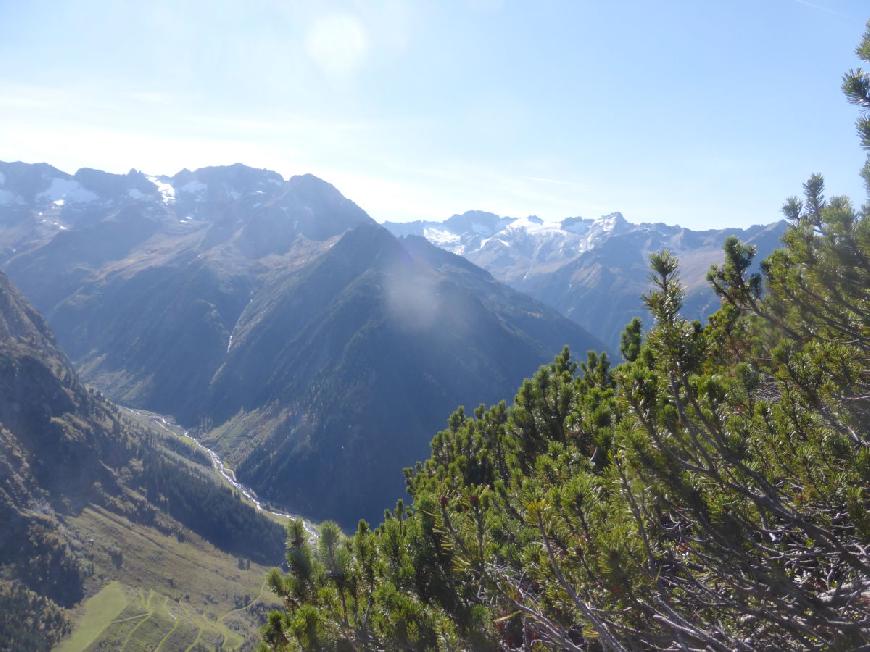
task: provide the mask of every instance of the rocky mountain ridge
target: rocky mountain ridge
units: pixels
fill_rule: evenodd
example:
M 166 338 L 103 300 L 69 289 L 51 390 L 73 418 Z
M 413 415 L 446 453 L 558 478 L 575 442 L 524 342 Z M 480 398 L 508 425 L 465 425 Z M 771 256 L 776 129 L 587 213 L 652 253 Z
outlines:
M 594 219 L 570 217 L 557 222 L 546 222 L 535 216 L 520 218 L 504 217 L 481 211 L 470 211 L 442 221 L 387 222 L 384 226 L 397 235 L 417 235 L 444 249 L 463 256 L 492 273 L 494 277 L 558 310 L 581 325 L 608 345 L 611 352 L 617 352 L 621 329 L 633 318 L 647 316 L 640 297 L 647 290 L 648 256 L 667 247 L 680 258 L 683 284 L 688 288 L 684 314 L 701 319 L 715 310 L 718 303 L 704 280 L 709 266 L 723 261 L 722 246 L 727 237 L 732 235 L 759 248 L 757 260 L 762 260 L 777 246 L 786 223 L 782 221 L 746 228 L 694 230 L 662 223 L 630 223 L 619 211 Z

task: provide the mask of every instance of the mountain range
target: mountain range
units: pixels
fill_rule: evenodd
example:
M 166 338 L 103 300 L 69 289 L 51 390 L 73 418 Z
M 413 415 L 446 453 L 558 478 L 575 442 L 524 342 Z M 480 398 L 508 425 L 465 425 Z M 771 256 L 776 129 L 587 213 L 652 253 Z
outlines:
M 133 170 L 124 176 L 86 169 L 69 175 L 48 165 L 0 164 L 0 265 L 47 320 L 84 380 L 123 404 L 171 415 L 213 447 L 260 496 L 316 519 L 333 518 L 350 527 L 362 516 L 375 521 L 403 487 L 401 469 L 426 456 L 430 438 L 457 405 L 473 406 L 510 397 L 513 387 L 566 345 L 577 351 L 602 348 L 601 342 L 559 312 L 507 286 L 466 259 L 436 247 L 423 237 L 394 237 L 328 183 L 309 175 L 283 179 L 277 173 L 237 165 L 180 172 L 172 177 L 152 177 Z
M 732 228 L 697 231 L 661 223 L 629 223 L 619 211 L 594 219 L 572 217 L 556 222 L 546 222 L 535 216 L 512 218 L 481 211 L 470 211 L 443 221 L 388 222 L 383 225 L 397 236 L 417 235 L 448 251 L 464 257 L 488 271 L 497 279 L 560 311 L 600 339 L 612 353 L 617 352 L 622 329 L 634 317 L 648 319 L 641 297 L 648 289 L 649 254 L 668 248 L 680 259 L 682 283 L 687 287 L 683 314 L 690 318 L 704 319 L 718 307 L 718 301 L 706 281 L 706 273 L 711 264 L 721 263 L 723 242 L 731 235 L 758 248 L 757 261 L 762 260 L 777 247 L 786 225 L 784 221 L 744 229 Z
M 403 488 L 402 469 L 427 456 L 429 441 L 455 407 L 497 402 L 566 345 L 574 351 L 605 350 L 617 357 L 620 330 L 632 317 L 645 315 L 641 297 L 648 287 L 648 254 L 667 247 L 680 258 L 687 316 L 703 318 L 717 306 L 703 278 L 730 234 L 757 246 L 761 260 L 777 245 L 784 223 L 700 232 L 663 224 L 630 224 L 617 212 L 598 219 L 569 218 L 557 223 L 471 211 L 442 222 L 378 223 L 331 185 L 311 175 L 292 177 L 239 165 L 184 170 L 171 177 L 82 169 L 71 175 L 45 164 L 0 163 L 0 279 L 0 521 L 0 631 L 26 647 L 59 640 L 94 602 L 116 604 L 119 625 L 77 627 L 74 638 L 82 649 L 107 649 L 125 640 L 166 639 L 168 649 L 244 643 L 262 620 L 263 597 L 250 602 L 265 566 L 279 562 L 284 529 L 224 482 L 205 453 L 182 435 L 187 427 L 263 499 L 316 520 L 334 519 L 348 529 L 361 517 L 375 522 Z M 188 575 L 179 568 L 208 569 Z
M 429 440 L 453 408 L 508 398 L 517 383 L 566 345 L 576 352 L 605 349 L 617 357 L 620 331 L 633 316 L 646 317 L 641 297 L 648 287 L 648 254 L 668 247 L 680 258 L 687 316 L 703 318 L 718 306 L 704 279 L 708 265 L 721 261 L 721 245 L 730 234 L 757 246 L 761 260 L 777 245 L 784 223 L 738 229 L 698 231 L 662 224 L 631 224 L 617 212 L 598 219 L 568 218 L 557 223 L 471 211 L 442 222 L 377 223 L 330 184 L 308 174 L 285 179 L 275 172 L 233 164 L 156 177 L 133 170 L 121 175 L 83 168 L 71 176 L 46 164 L 0 163 L 0 266 L 45 317 L 83 380 L 122 404 L 170 415 L 192 429 L 264 498 L 316 519 L 333 518 L 350 527 L 359 516 L 374 520 L 402 488 L 401 469 L 426 455 Z

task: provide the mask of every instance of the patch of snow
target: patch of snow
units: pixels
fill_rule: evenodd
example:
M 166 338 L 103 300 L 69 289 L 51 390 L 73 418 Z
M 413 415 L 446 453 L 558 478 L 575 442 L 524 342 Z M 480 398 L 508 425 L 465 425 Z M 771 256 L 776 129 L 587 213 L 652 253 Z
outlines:
M 433 244 L 445 250 L 457 255 L 464 255 L 466 249 L 461 240 L 461 236 L 451 231 L 444 229 L 439 229 L 432 227 L 425 227 L 422 235 Z
M 561 224 L 563 230 L 569 233 L 573 233 L 577 235 L 582 235 L 587 234 L 595 220 L 578 218 L 569 218 L 562 221 Z
M 158 178 L 154 176 L 148 176 L 147 179 L 156 186 L 164 204 L 171 204 L 175 202 L 175 188 L 170 184 L 162 181 Z
M 459 244 L 461 240 L 460 236 L 452 232 L 445 229 L 437 229 L 433 227 L 426 227 L 423 234 L 425 238 L 434 244 L 440 247 L 444 247 Z
M 627 224 L 621 213 L 615 212 L 596 219 L 585 219 L 578 217 L 566 218 L 560 221 L 545 221 L 534 215 L 521 218 L 502 218 L 494 231 L 486 232 L 480 220 L 470 220 L 460 230 L 437 223 L 427 223 L 421 234 L 434 245 L 460 255 L 472 255 L 485 249 L 502 248 L 515 252 L 518 259 L 527 259 L 532 266 L 541 263 L 551 264 L 569 260 L 600 245 L 616 233 L 629 228 L 638 228 Z
M 61 223 L 57 221 L 44 218 L 39 220 L 40 224 L 45 224 L 60 230 L 66 230 L 69 228 Z
M 62 207 L 64 206 L 65 200 L 63 199 L 59 199 L 52 202 L 55 206 Z
M 624 219 L 621 213 L 616 212 L 603 216 L 596 221 L 595 224 L 600 227 L 603 232 L 612 232 L 620 222 L 624 222 Z
M 530 235 L 556 234 L 565 233 L 558 223 L 545 222 L 534 216 L 519 218 L 514 221 L 503 229 L 500 233 L 510 232 L 525 231 Z
M 185 184 L 176 190 L 186 194 L 191 194 L 202 195 L 207 189 L 207 184 L 194 180 Z
M 505 236 L 504 229 L 492 237 L 481 240 L 480 244 L 475 251 L 479 251 L 489 246 L 491 247 L 499 245 L 509 248 L 512 244 L 499 236 Z
M 94 200 L 98 198 L 96 194 L 82 187 L 76 180 L 59 178 L 56 177 L 51 179 L 50 187 L 37 195 L 37 200 L 41 201 L 54 202 L 60 199 L 65 200 L 70 203 L 86 203 Z

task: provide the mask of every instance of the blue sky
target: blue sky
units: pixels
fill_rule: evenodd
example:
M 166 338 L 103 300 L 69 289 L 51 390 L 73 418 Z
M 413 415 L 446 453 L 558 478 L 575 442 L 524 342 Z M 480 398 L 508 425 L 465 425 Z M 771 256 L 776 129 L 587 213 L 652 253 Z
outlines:
M 289 175 L 310 172 L 329 180 L 378 220 L 440 219 L 472 208 L 554 219 L 576 215 L 591 217 L 620 209 L 630 221 L 661 221 L 693 227 L 738 226 L 777 220 L 781 204 L 811 172 L 824 172 L 830 193 L 865 198 L 857 172 L 864 158 L 854 134 L 855 109 L 846 103 L 839 89 L 842 72 L 859 64 L 853 52 L 870 12 L 870 2 L 845 0 L 541 1 L 292 2 L 288 0 L 129 1 L 0 0 L 0 160 L 46 161 L 68 171 L 86 167 L 169 175 L 184 167 L 240 162 Z

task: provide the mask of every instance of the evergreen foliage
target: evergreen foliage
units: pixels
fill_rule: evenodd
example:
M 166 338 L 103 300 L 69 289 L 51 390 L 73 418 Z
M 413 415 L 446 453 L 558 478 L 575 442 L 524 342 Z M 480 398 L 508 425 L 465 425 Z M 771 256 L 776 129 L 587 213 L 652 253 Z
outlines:
M 406 473 L 412 506 L 399 502 L 374 531 L 363 521 L 350 537 L 330 523 L 310 542 L 299 522 L 289 526 L 288 574 L 272 573 L 268 583 L 284 600 L 287 610 L 270 614 L 263 645 L 275 650 L 761 650 L 870 649 L 870 224 L 870 210 L 856 210 L 845 197 L 825 198 L 823 177 L 814 174 L 804 186 L 804 198 L 789 198 L 783 210 L 790 223 L 781 248 L 763 262 L 760 275 L 750 271 L 755 251 L 732 238 L 725 243 L 725 264 L 711 268 L 707 277 L 723 303 L 706 325 L 682 319 L 678 261 L 667 250 L 651 257 L 651 290 L 644 298 L 655 324 L 644 336 L 636 320 L 621 337 L 624 362 L 613 369 L 605 355 L 590 354 L 579 364 L 565 351 L 521 385 L 512 405 L 480 406 L 471 416 L 459 408 L 433 440 L 431 457 Z M 863 107 L 870 107 L 868 74 L 853 70 L 843 83 L 848 97 Z M 858 52 L 870 61 L 870 30 Z
M 23 650 L 37 652 L 48 651 L 71 630 L 66 614 L 51 600 L 28 589 L 20 584 L 7 582 L 0 580 L 0 645 L 0 652 L 17 652 Z
M 862 147 L 866 150 L 870 150 L 870 73 L 858 68 L 850 70 L 844 75 L 842 87 L 845 94 L 849 101 L 861 109 L 861 113 L 856 121 L 856 129 Z M 856 49 L 856 53 L 861 60 L 870 62 L 870 21 L 868 21 L 867 29 L 860 43 Z M 861 173 L 870 195 L 870 153 Z
M 170 459 L 162 451 L 145 449 L 142 453 L 143 468 L 138 480 L 150 503 L 158 506 L 172 517 L 222 550 L 234 554 L 244 555 L 258 563 L 271 564 L 282 557 L 282 530 L 281 525 L 265 517 L 252 507 L 240 501 L 237 495 L 228 487 L 218 484 L 211 478 L 194 468 Z

